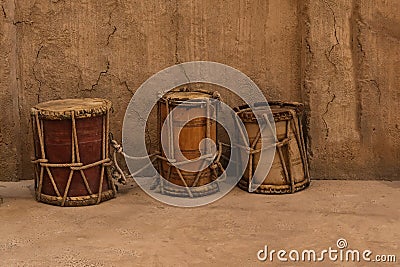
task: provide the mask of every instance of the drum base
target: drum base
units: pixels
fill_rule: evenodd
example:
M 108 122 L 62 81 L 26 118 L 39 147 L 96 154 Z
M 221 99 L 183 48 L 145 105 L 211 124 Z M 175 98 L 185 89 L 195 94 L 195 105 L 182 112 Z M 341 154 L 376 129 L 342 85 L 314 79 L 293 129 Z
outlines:
M 67 197 L 64 206 L 75 207 L 79 206 L 83 206 L 96 205 L 98 200 L 98 194 L 93 194 L 91 195 L 85 196 L 71 197 Z M 44 203 L 58 206 L 62 206 L 62 197 L 52 196 L 36 192 L 36 200 Z M 100 202 L 103 202 L 111 199 L 115 197 L 115 193 L 113 190 L 109 190 L 102 193 Z
M 288 194 L 297 192 L 302 190 L 308 187 L 310 183 L 307 179 L 303 181 L 294 184 L 294 190 L 292 191 L 291 185 L 267 185 L 263 184 L 258 187 L 253 193 L 266 194 Z M 243 179 L 241 179 L 238 184 L 238 187 L 247 192 L 248 192 L 248 186 L 249 184 L 247 180 Z
M 219 187 L 217 183 L 213 183 L 213 184 L 201 186 L 202 187 L 189 187 L 190 190 L 193 197 L 201 197 L 213 194 L 217 192 L 219 192 Z M 164 185 L 161 190 L 161 194 L 168 195 L 178 197 L 190 197 L 190 196 L 186 188 L 184 187 L 177 189 L 177 188 L 166 185 Z

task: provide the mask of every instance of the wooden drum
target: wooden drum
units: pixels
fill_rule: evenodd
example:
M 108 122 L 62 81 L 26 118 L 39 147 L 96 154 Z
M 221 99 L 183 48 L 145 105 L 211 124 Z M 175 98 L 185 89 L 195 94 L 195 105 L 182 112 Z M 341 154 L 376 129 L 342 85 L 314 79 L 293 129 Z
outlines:
M 85 99 L 71 99 L 50 101 L 38 104 L 31 110 L 35 153 L 34 165 L 36 174 L 35 183 L 36 199 L 45 203 L 62 206 L 81 206 L 97 204 L 114 197 L 116 192 L 107 167 L 111 164 L 109 157 L 108 145 L 109 115 L 112 103 L 108 100 L 93 98 Z
M 188 196 L 193 197 L 211 194 L 219 190 L 218 184 L 213 182 L 218 176 L 213 164 L 206 168 L 202 167 L 208 165 L 206 161 L 201 159 L 191 163 L 185 163 L 185 157 L 189 160 L 197 159 L 201 154 L 199 147 L 200 142 L 205 138 L 211 138 L 216 144 L 217 140 L 217 131 L 216 122 L 208 117 L 212 115 L 216 116 L 216 105 L 210 101 L 213 98 L 218 98 L 219 94 L 202 91 L 172 91 L 163 96 L 158 103 L 158 119 L 159 133 L 160 139 L 162 133 L 161 128 L 168 115 L 174 109 L 173 113 L 170 117 L 169 123 L 171 131 L 165 131 L 163 139 L 168 141 L 166 152 L 163 150 L 160 142 L 160 148 L 161 154 L 159 168 L 160 173 L 168 182 L 164 184 L 161 178 L 161 193 L 174 196 Z M 182 170 L 179 167 L 171 165 L 169 161 L 164 157 L 167 155 L 176 162 L 183 163 L 181 166 L 191 167 L 200 170 L 195 172 Z M 202 117 L 191 120 L 187 122 L 188 118 L 192 118 L 197 116 Z M 178 152 L 179 149 L 184 157 L 179 157 Z M 182 105 L 183 101 L 189 101 L 187 102 Z M 170 185 L 177 185 L 182 187 L 172 186 Z
M 274 117 L 277 139 L 275 155 L 271 168 L 268 173 L 267 165 L 264 167 L 260 161 L 260 152 L 262 141 L 259 132 L 260 130 L 254 113 L 261 112 L 265 112 L 260 106 L 257 110 L 257 106 L 252 110 L 247 106 L 242 106 L 236 109 L 238 115 L 244 124 L 249 137 L 250 145 L 250 156 L 245 173 L 239 183 L 239 187 L 245 190 L 249 189 L 249 178 L 253 177 L 255 180 L 264 182 L 254 191 L 258 193 L 273 194 L 292 193 L 306 188 L 310 182 L 306 152 L 301 122 L 303 109 L 303 105 L 299 103 L 268 102 Z M 245 153 L 241 153 L 241 158 L 249 156 Z M 259 170 L 255 174 L 255 168 L 260 166 Z

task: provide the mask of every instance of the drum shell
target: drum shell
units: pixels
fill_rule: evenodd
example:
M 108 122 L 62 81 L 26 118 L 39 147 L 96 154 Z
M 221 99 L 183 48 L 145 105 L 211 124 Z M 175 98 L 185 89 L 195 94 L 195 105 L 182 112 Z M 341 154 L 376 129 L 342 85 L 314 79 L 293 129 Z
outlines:
M 42 119 L 45 153 L 49 162 L 62 164 L 65 163 L 71 163 L 72 153 L 72 120 L 68 119 L 60 120 L 56 120 Z M 79 150 L 80 158 L 83 165 L 99 161 L 103 159 L 102 151 L 104 115 L 92 117 L 76 119 L 76 127 Z M 49 167 L 60 194 L 64 194 L 70 172 L 70 167 Z M 88 192 L 83 181 L 80 171 L 74 171 L 67 197 L 75 197 L 88 195 Z M 89 186 L 93 194 L 97 194 L 99 191 L 101 170 L 101 164 L 84 170 L 84 173 L 88 181 Z M 57 196 L 48 174 L 45 170 L 44 173 L 41 193 L 52 196 Z M 41 158 L 40 145 L 36 127 L 34 137 L 36 158 Z M 106 179 L 103 179 L 103 191 L 111 189 Z
M 170 153 L 169 149 L 174 151 L 174 157 L 177 162 L 183 161 L 187 159 L 190 160 L 198 158 L 201 154 L 199 146 L 201 141 L 207 137 L 207 122 L 210 123 L 210 137 L 216 144 L 217 136 L 217 129 L 215 120 L 207 120 L 207 108 L 205 103 L 198 103 L 188 104 L 177 106 L 180 104 L 170 101 L 167 109 L 166 100 L 164 99 L 158 102 L 159 114 L 159 125 L 161 129 L 171 109 L 175 109 L 172 116 L 173 126 L 173 131 L 172 136 L 174 144 L 172 148 L 166 144 L 166 151 L 164 151 L 160 143 L 160 148 L 163 157 Z M 191 168 L 197 170 L 201 170 L 198 182 L 195 186 L 202 186 L 210 183 L 215 179 L 214 174 L 209 168 L 202 169 L 202 164 L 209 163 L 204 160 L 199 160 L 193 163 L 185 164 L 185 168 Z M 166 179 L 172 183 L 181 186 L 185 186 L 174 166 L 169 170 L 169 163 L 163 159 L 161 162 L 161 175 Z M 181 170 L 180 171 L 187 185 L 192 186 L 199 172 L 199 171 L 192 172 Z M 164 133 L 163 140 L 168 140 L 171 134 L 167 131 L 163 132 L 160 131 L 160 136 Z M 185 124 L 189 117 L 201 117 L 192 120 Z M 179 149 L 184 157 L 181 157 L 176 153 Z M 215 106 L 210 103 L 210 108 L 215 110 Z

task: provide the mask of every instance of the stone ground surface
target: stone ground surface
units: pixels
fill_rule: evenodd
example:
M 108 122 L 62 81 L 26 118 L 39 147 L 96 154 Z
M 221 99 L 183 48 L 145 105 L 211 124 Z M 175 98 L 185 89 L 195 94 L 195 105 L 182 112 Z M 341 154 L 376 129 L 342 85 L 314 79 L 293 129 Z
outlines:
M 236 188 L 225 197 L 216 202 L 203 207 L 190 209 L 171 207 L 153 200 L 137 187 L 124 188 L 117 198 L 97 206 L 74 208 L 61 208 L 36 202 L 33 198 L 32 181 L 0 183 L 0 196 L 4 199 L 0 205 L 0 266 L 222 266 L 357 266 L 396 266 L 392 264 L 330 262 L 301 264 L 292 262 L 280 263 L 267 261 L 262 264 L 257 261 L 256 253 L 266 245 L 271 249 L 299 250 L 312 249 L 320 251 L 329 247 L 336 248 L 336 242 L 340 237 L 347 240 L 349 248 L 362 250 L 369 249 L 375 254 L 396 254 L 398 263 L 400 259 L 399 241 L 400 237 L 399 211 L 400 207 L 400 182 L 372 181 L 327 181 L 313 181 L 310 188 L 296 194 L 275 196 L 250 194 Z

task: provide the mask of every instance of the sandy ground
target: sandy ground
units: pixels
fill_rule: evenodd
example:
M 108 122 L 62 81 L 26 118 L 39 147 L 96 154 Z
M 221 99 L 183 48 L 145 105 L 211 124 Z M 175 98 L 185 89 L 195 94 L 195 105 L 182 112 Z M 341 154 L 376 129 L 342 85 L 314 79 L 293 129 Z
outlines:
M 257 260 L 257 252 L 266 245 L 271 249 L 299 250 L 312 249 L 319 251 L 331 247 L 335 250 L 337 239 L 346 238 L 349 248 L 361 250 L 370 249 L 373 253 L 372 259 L 376 254 L 395 254 L 399 264 L 400 258 L 399 242 L 400 238 L 400 182 L 364 181 L 313 181 L 310 188 L 292 195 L 262 195 L 250 194 L 236 188 L 225 197 L 214 203 L 198 208 L 177 208 L 160 203 L 147 196 L 140 188 L 133 186 L 123 189 L 117 198 L 96 206 L 73 208 L 62 208 L 36 202 L 33 198 L 32 180 L 16 183 L 0 183 L 0 194 L 3 198 L 0 208 L 0 266 L 229 266 L 397 266 L 392 263 L 332 262 L 327 259 L 322 263 L 279 262 L 276 258 L 272 261 L 261 262 Z

